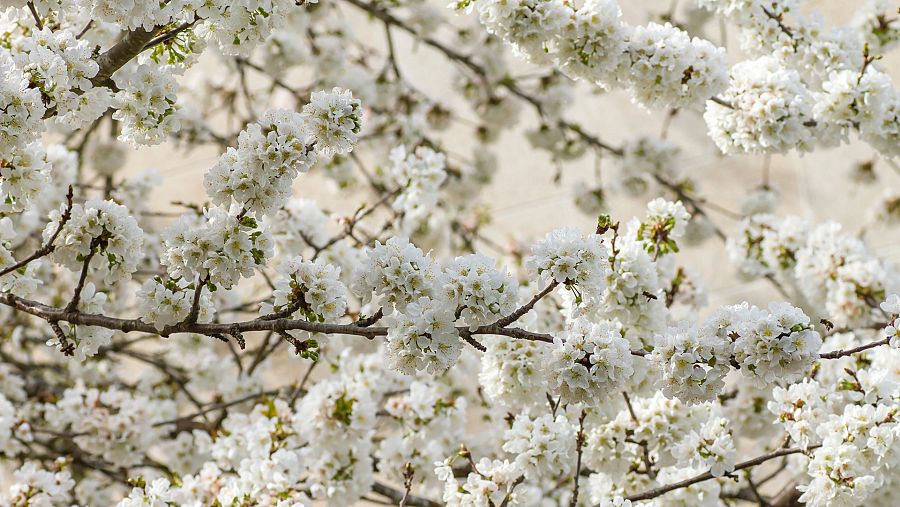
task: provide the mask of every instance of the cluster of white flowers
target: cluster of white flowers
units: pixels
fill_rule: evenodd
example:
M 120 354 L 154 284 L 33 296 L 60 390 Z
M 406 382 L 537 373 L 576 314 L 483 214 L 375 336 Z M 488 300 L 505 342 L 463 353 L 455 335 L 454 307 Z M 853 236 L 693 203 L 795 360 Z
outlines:
M 180 0 L 168 1 L 161 5 L 131 0 L 122 2 L 113 0 L 75 0 L 74 4 L 82 10 L 88 19 L 94 19 L 100 22 L 109 23 L 133 29 L 142 28 L 149 31 L 156 26 L 162 26 L 171 23 L 184 7 L 196 2 L 189 0 Z
M 900 20 L 888 16 L 893 6 L 890 0 L 867 0 L 855 10 L 851 25 L 863 35 L 865 42 L 874 54 L 883 54 L 900 44 Z
M 458 332 L 454 325 L 456 319 L 453 307 L 444 300 L 434 300 L 428 297 L 421 297 L 405 305 L 403 309 L 388 316 L 388 331 L 385 352 L 390 366 L 403 373 L 412 374 L 423 369 L 433 374 L 444 372 L 455 364 L 461 353 L 462 343 Z
M 793 274 L 804 296 L 809 303 L 824 310 L 831 322 L 838 326 L 848 326 L 882 320 L 877 304 L 886 294 L 900 291 L 900 276 L 891 265 L 872 255 L 860 239 L 844 233 L 838 223 L 829 222 L 816 227 L 809 232 L 806 246 L 796 253 L 797 262 Z
M 42 119 L 46 109 L 43 103 L 41 92 L 36 88 L 31 86 L 28 78 L 17 65 L 10 54 L 0 51 L 0 116 L 0 147 L 3 153 L 14 153 L 18 149 L 38 139 L 45 128 Z M 6 155 L 2 158 L 7 159 Z
M 726 248 L 732 261 L 737 264 L 741 273 L 748 276 L 767 276 L 791 269 L 795 266 L 797 252 L 805 246 L 808 234 L 809 224 L 800 218 L 791 216 L 782 218 L 767 214 L 760 214 L 750 216 L 742 220 L 737 233 L 728 238 Z
M 737 332 L 738 336 L 734 341 L 734 358 L 738 363 L 744 376 L 752 378 L 759 382 L 770 384 L 776 381 L 791 382 L 803 377 L 818 357 L 822 341 L 820 335 L 810 326 L 810 319 L 799 309 L 792 306 L 788 303 L 773 303 L 769 304 L 767 311 L 755 307 L 735 309 L 744 321 Z
M 183 286 L 174 280 L 163 281 L 157 278 L 146 280 L 136 294 L 137 310 L 141 316 L 141 320 L 152 325 L 159 331 L 183 321 L 188 317 L 192 308 L 195 291 L 191 289 L 190 284 Z M 198 322 L 210 322 L 215 314 L 215 309 L 209 293 L 201 290 L 197 318 Z
M 689 466 L 677 467 L 680 458 L 676 458 L 676 452 L 691 432 L 703 427 L 710 418 L 711 410 L 708 405 L 687 405 L 676 399 L 668 399 L 657 392 L 655 395 L 631 400 L 628 407 L 618 406 L 608 419 L 604 419 L 587 429 L 587 439 L 584 448 L 584 462 L 587 467 L 612 481 L 632 482 L 630 471 L 639 470 L 645 473 L 650 472 L 646 458 L 652 460 L 649 466 L 657 465 L 662 470 L 692 470 Z M 637 479 L 637 483 L 629 485 L 643 490 L 648 485 L 641 479 Z M 694 456 L 692 450 L 681 458 L 700 460 L 701 456 Z M 615 492 L 606 492 L 609 496 L 623 492 L 620 485 Z
M 570 77 L 587 79 L 605 88 L 624 86 L 631 90 L 634 101 L 648 108 L 666 107 L 670 108 L 695 107 L 723 90 L 727 83 L 727 62 L 724 50 L 705 40 L 690 37 L 688 33 L 668 23 L 664 25 L 652 23 L 642 26 L 631 26 L 621 22 L 619 6 L 612 0 L 591 0 L 580 7 L 558 0 L 530 0 L 511 2 L 496 0 L 469 0 L 454 3 L 457 8 L 470 8 L 473 3 L 486 30 L 511 44 L 513 48 L 535 63 L 553 63 Z
M 372 249 L 368 251 L 365 261 L 351 287 L 356 294 L 362 298 L 363 302 L 370 302 L 374 293 L 379 302 L 389 306 L 384 308 L 385 314 L 393 309 L 403 312 L 407 304 L 420 301 L 422 297 L 431 298 L 440 294 L 436 286 L 440 273 L 431 258 L 425 254 L 405 237 L 393 237 L 383 244 L 377 241 Z
M 240 0 L 236 1 L 214 0 L 181 0 L 196 11 L 196 16 L 200 21 L 196 29 L 198 35 L 217 43 L 222 52 L 229 55 L 249 55 L 252 50 L 264 42 L 274 30 L 284 25 L 292 9 L 297 9 L 296 2 L 289 0 Z
M 331 505 L 348 505 L 362 497 L 370 488 L 374 478 L 372 474 L 371 439 L 374 432 L 375 418 L 375 406 L 372 397 L 357 385 L 326 381 L 316 384 L 297 406 L 297 413 L 303 416 L 295 418 L 295 429 L 305 445 L 301 455 L 308 463 L 310 475 L 308 480 L 313 499 L 327 499 Z
M 303 129 L 304 119 L 299 113 L 287 110 L 273 110 L 266 113 L 260 121 L 249 125 L 239 134 L 237 148 L 229 147 L 216 163 L 204 176 L 204 187 L 215 204 L 227 206 L 233 201 L 249 212 L 267 215 L 282 207 L 291 195 L 291 185 L 298 174 L 307 172 L 316 159 L 316 153 L 312 140 L 308 139 Z
M 391 150 L 390 155 L 391 164 L 390 171 L 391 178 L 401 191 L 393 203 L 394 210 L 404 213 L 404 219 L 415 225 L 427 220 L 429 215 L 433 212 L 438 202 L 440 188 L 447 178 L 445 155 L 423 146 L 418 147 L 411 153 L 407 153 L 406 147 L 401 145 Z
M 456 478 L 452 466 L 456 457 L 452 457 L 435 463 L 435 473 L 439 479 L 445 483 L 442 499 L 446 507 L 462 507 L 488 505 L 507 505 L 511 507 L 518 506 L 524 507 L 525 504 L 517 500 L 517 493 L 514 491 L 522 472 L 518 465 L 507 460 L 492 460 L 488 458 L 481 458 L 478 462 L 473 464 L 473 471 L 469 472 L 464 483 L 460 484 Z
M 545 414 L 534 419 L 525 414 L 520 414 L 515 417 L 510 428 L 504 436 L 503 450 L 511 454 L 516 463 L 524 472 L 527 479 L 534 480 L 544 477 L 551 477 L 555 474 L 568 474 L 573 464 L 570 458 L 575 450 L 577 426 L 564 415 L 556 416 Z
M 50 167 L 46 160 L 46 154 L 42 145 L 38 141 L 24 146 L 12 152 L 9 157 L 0 160 L 0 211 L 7 212 L 17 212 L 24 211 L 39 195 L 49 180 Z
M 110 104 L 112 94 L 105 88 L 94 88 L 90 80 L 97 74 L 99 66 L 92 58 L 92 49 L 89 42 L 77 39 L 73 33 L 63 30 L 54 31 L 46 27 L 26 36 L 12 38 L 9 50 L 17 67 L 21 70 L 31 86 L 39 91 L 46 107 L 55 109 L 61 123 L 73 128 L 81 127 L 98 118 Z
M 857 70 L 845 70 L 832 73 L 827 81 L 822 83 L 822 92 L 817 94 L 814 109 L 815 121 L 826 123 L 832 128 L 837 129 L 841 138 L 846 140 L 848 132 L 853 128 L 858 128 L 861 134 L 866 139 L 871 132 L 873 141 L 877 142 L 878 137 L 884 134 L 883 127 L 892 120 L 888 116 L 891 112 L 890 107 L 896 96 L 890 77 L 876 69 L 867 69 L 863 75 Z
M 784 427 L 794 442 L 802 448 L 806 449 L 821 442 L 816 429 L 824 423 L 832 411 L 833 395 L 823 388 L 817 380 L 805 379 L 787 387 L 776 387 L 773 392 L 772 401 L 768 401 L 768 410 L 777 416 L 777 421 Z
M 708 469 L 715 478 L 733 472 L 736 462 L 736 450 L 727 419 L 720 417 L 712 417 L 697 431 L 691 431 L 686 438 L 675 446 L 673 453 L 682 463 L 689 463 L 696 468 Z
M 505 407 L 519 407 L 545 403 L 546 381 L 539 366 L 544 363 L 543 357 L 546 346 L 538 342 L 523 340 L 510 340 L 504 337 L 489 337 L 484 343 L 487 349 L 481 359 L 481 367 L 478 379 L 489 399 Z
M 761 2 L 704 0 L 701 5 L 726 17 L 743 28 L 743 47 L 757 59 L 739 63 L 732 69 L 730 86 L 717 105 L 710 103 L 705 115 L 711 136 L 724 153 L 780 153 L 795 147 L 802 151 L 809 151 L 814 144 L 833 145 L 846 140 L 849 129 L 857 130 L 861 138 L 888 157 L 898 156 L 897 144 L 900 134 L 897 125 L 898 95 L 887 75 L 870 64 L 889 46 L 896 42 L 897 25 L 887 12 L 891 10 L 878 0 L 868 2 L 865 8 L 857 11 L 852 27 L 825 27 L 818 16 L 804 16 L 795 1 Z
M 251 275 L 256 267 L 262 264 L 273 255 L 273 242 L 265 227 L 261 227 L 249 217 L 238 218 L 237 210 L 228 211 L 219 207 L 204 209 L 202 217 L 191 214 L 184 215 L 171 225 L 163 234 L 165 250 L 161 257 L 161 263 L 168 268 L 170 277 L 190 280 L 206 280 L 214 286 L 221 285 L 225 288 L 231 288 L 240 278 Z
M 142 256 L 143 232 L 125 207 L 108 200 L 92 199 L 83 204 L 73 204 L 69 217 L 62 226 L 51 258 L 56 262 L 75 272 L 80 272 L 88 259 L 89 272 L 102 278 L 107 285 L 129 279 L 136 270 Z M 50 220 L 43 232 L 43 239 L 48 242 L 60 225 L 67 209 L 64 203 L 59 210 L 53 210 L 50 214 Z
M 465 397 L 452 395 L 446 387 L 436 382 L 416 382 L 409 386 L 408 392 L 390 397 L 386 400 L 384 409 L 390 418 L 389 427 L 396 430 L 379 443 L 376 456 L 379 462 L 379 469 L 385 471 L 389 477 L 402 481 L 406 463 L 410 463 L 414 479 L 429 490 L 440 491 L 439 483 L 433 473 L 433 464 L 443 459 L 449 451 L 455 450 L 462 439 L 467 409 Z
M 532 246 L 532 256 L 527 260 L 529 268 L 535 271 L 544 282 L 554 281 L 565 286 L 576 294 L 579 300 L 588 300 L 600 297 L 606 285 L 606 276 L 609 270 L 608 251 L 600 235 L 594 234 L 584 236 L 578 230 L 571 228 L 561 228 L 553 231 Z
M 345 154 L 350 152 L 361 128 L 362 116 L 360 101 L 354 98 L 350 91 L 335 87 L 330 92 L 322 91 L 313 92 L 308 103 L 304 106 L 301 114 L 304 120 L 303 129 L 306 133 L 316 144 L 316 148 L 322 155 L 327 157 L 337 154 Z
M 61 458 L 55 461 L 52 467 L 56 470 L 44 470 L 37 462 L 26 462 L 13 473 L 13 482 L 5 494 L 0 494 L 0 498 L 6 505 L 56 506 L 68 501 L 76 483 L 73 479 L 66 460 Z
M 443 291 L 452 307 L 460 309 L 459 316 L 471 330 L 475 330 L 478 326 L 492 323 L 514 311 L 518 300 L 518 282 L 508 273 L 497 269 L 495 261 L 481 254 L 473 254 L 459 257 L 448 264 L 443 273 Z
M 158 441 L 165 431 L 163 427 L 154 427 L 155 422 L 174 418 L 176 405 L 174 401 L 153 399 L 140 395 L 135 396 L 128 392 L 117 388 L 101 389 L 76 386 L 63 392 L 59 401 L 47 404 L 44 408 L 49 429 L 71 435 L 74 443 L 84 451 L 94 453 L 117 467 L 127 467 L 140 463 L 148 449 Z
M 275 268 L 280 277 L 275 281 L 273 294 L 274 300 L 271 305 L 265 304 L 261 309 L 264 313 L 270 310 L 274 312 L 282 312 L 293 310 L 289 315 L 302 316 L 311 321 L 334 321 L 343 316 L 347 306 L 347 289 L 339 279 L 340 269 L 320 259 L 313 261 L 307 261 L 298 256 L 284 261 Z
M 694 403 L 713 400 L 724 388 L 724 378 L 730 370 L 727 342 L 714 334 L 707 333 L 705 328 L 700 331 L 690 322 L 682 322 L 677 326 L 671 327 L 664 333 L 656 335 L 650 360 L 662 371 L 661 383 L 662 391 L 666 396 L 678 398 L 688 403 Z
M 771 303 L 766 310 L 744 304 L 722 307 L 698 328 L 685 321 L 656 336 L 650 359 L 661 369 L 662 375 L 660 382 L 664 393 L 690 403 L 714 400 L 724 387 L 724 378 L 733 366 L 760 385 L 769 385 L 777 381 L 792 382 L 801 379 L 817 359 L 822 342 L 820 335 L 812 328 L 809 318 L 801 310 L 786 303 Z
M 627 27 L 621 20 L 621 12 L 615 0 L 588 0 L 571 14 L 571 20 L 565 25 L 564 34 L 558 42 L 556 59 L 561 72 L 574 79 L 583 79 L 597 84 L 605 88 L 612 88 L 615 84 L 617 75 L 626 58 L 626 39 Z
M 728 238 L 727 247 L 730 256 L 743 274 L 754 277 L 775 275 L 788 281 L 798 288 L 807 301 L 822 312 L 834 325 L 845 326 L 881 320 L 876 305 L 888 294 L 900 290 L 900 275 L 887 264 L 871 254 L 865 244 L 859 239 L 844 233 L 838 223 L 829 222 L 813 227 L 797 217 L 780 218 L 763 214 L 742 219 L 738 233 Z
M 546 366 L 551 390 L 568 403 L 584 403 L 592 406 L 598 404 L 621 390 L 634 372 L 632 355 L 629 342 L 622 336 L 622 332 L 612 323 L 593 323 L 583 318 L 570 323 L 569 329 L 554 339 L 554 345 L 548 356 Z
M 786 68 L 772 57 L 764 57 L 739 63 L 732 69 L 730 86 L 720 97 L 729 105 L 715 104 L 709 105 L 704 115 L 710 136 L 724 154 L 749 153 L 781 153 L 793 149 L 808 151 L 813 147 L 814 131 L 808 124 L 813 121 L 813 98 L 802 82 L 796 71 Z
M 668 23 L 662 25 L 651 23 L 635 27 L 629 35 L 627 53 L 631 60 L 626 79 L 632 91 L 635 101 L 647 108 L 672 108 L 693 107 L 718 94 L 725 89 L 727 81 L 727 61 L 724 49 L 717 47 L 708 41 L 691 36 L 686 32 Z
M 197 474 L 182 476 L 178 486 L 169 484 L 166 479 L 157 479 L 148 486 L 139 484 L 125 501 L 121 506 L 155 503 L 182 505 L 194 502 L 205 504 L 232 504 L 250 496 L 263 503 L 284 501 L 294 505 L 308 506 L 312 503 L 306 491 L 302 490 L 302 454 L 295 450 L 300 441 L 293 427 L 294 416 L 285 402 L 278 400 L 254 406 L 248 413 L 232 414 L 222 422 L 222 435 L 211 441 L 209 436 L 196 432 L 192 435 L 193 445 L 201 447 L 205 456 L 212 459 L 195 467 Z
M 122 128 L 119 139 L 138 145 L 155 145 L 161 143 L 171 134 L 180 130 L 179 106 L 176 101 L 178 88 L 178 84 L 171 71 L 157 66 L 151 63 L 146 63 L 120 69 L 113 77 L 119 90 L 115 96 L 113 118 L 121 122 Z
M 888 471 L 900 461 L 900 454 L 896 443 L 900 436 L 899 408 L 894 404 L 847 405 L 841 414 L 833 415 L 816 429 L 822 440 L 822 447 L 814 451 L 808 466 L 811 482 L 797 488 L 804 492 L 799 500 L 813 507 L 840 505 L 860 505 L 883 485 Z
M 676 240 L 684 236 L 687 224 L 690 219 L 690 215 L 680 201 L 674 203 L 661 198 L 656 198 L 647 205 L 648 210 L 647 217 L 637 225 L 635 236 L 637 240 L 643 243 L 645 249 L 656 257 L 669 253 L 678 252 Z

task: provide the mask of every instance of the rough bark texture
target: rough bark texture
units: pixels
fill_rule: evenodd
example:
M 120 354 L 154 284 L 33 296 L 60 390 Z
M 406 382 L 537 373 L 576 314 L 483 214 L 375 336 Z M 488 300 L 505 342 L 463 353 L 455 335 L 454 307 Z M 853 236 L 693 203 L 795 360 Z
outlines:
M 94 86 L 112 87 L 111 75 L 143 51 L 147 43 L 153 39 L 163 27 L 155 27 L 149 31 L 139 28 L 125 33 L 121 40 L 105 52 L 99 55 L 96 59 L 100 69 L 91 81 Z

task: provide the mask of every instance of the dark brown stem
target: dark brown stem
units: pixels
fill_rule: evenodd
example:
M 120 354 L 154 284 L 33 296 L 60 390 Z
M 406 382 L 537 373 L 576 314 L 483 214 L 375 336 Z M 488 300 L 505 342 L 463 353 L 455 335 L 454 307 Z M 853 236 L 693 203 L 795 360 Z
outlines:
M 74 291 L 73 298 L 65 308 L 65 312 L 68 313 L 76 312 L 80 301 L 82 291 L 85 284 L 90 262 L 96 253 L 99 246 L 99 237 L 92 240 L 88 254 L 84 257 L 82 267 L 77 284 Z
M 375 482 L 372 487 L 372 491 L 393 501 L 398 503 L 404 498 L 404 494 L 405 493 L 379 482 Z M 441 507 L 441 504 L 429 499 L 416 496 L 410 494 L 406 496 L 406 507 Z
M 36 25 L 39 31 L 43 29 L 43 23 L 32 1 L 26 3 L 35 21 Z
M 404 488 L 404 492 L 402 497 L 399 502 L 399 507 L 407 507 L 408 500 L 411 495 L 412 483 L 414 475 L 414 471 L 412 466 L 410 462 L 407 462 L 403 468 Z
M 196 323 L 199 316 L 199 308 L 203 289 L 209 281 L 209 276 L 208 274 L 204 277 L 199 279 L 194 292 L 191 309 L 185 320 L 188 323 Z M 241 330 L 237 329 L 233 332 L 240 334 Z
M 192 21 L 183 23 L 177 27 L 154 38 L 149 41 L 143 46 L 142 51 L 147 50 L 155 46 L 166 42 L 174 38 L 180 33 L 194 25 L 200 18 L 196 18 Z
M 513 323 L 533 309 L 536 304 L 544 297 L 554 290 L 559 284 L 556 280 L 552 280 L 543 290 L 539 292 L 527 303 L 515 311 L 511 314 L 496 321 L 495 325 L 502 327 L 506 327 Z
M 359 327 L 370 327 L 376 323 L 384 316 L 383 309 L 379 308 L 377 312 L 373 315 L 369 317 L 358 319 L 354 324 Z
M 865 344 L 854 348 L 834 351 L 821 354 L 820 359 L 835 359 L 847 356 L 874 348 L 880 346 L 889 344 L 890 340 L 890 336 L 883 339 Z
M 581 472 L 583 451 L 586 440 L 584 430 L 584 423 L 587 414 L 586 410 L 582 410 L 579 419 L 579 429 L 576 438 L 576 452 L 577 450 L 576 467 L 574 477 L 573 495 L 570 502 L 570 507 L 576 507 L 578 503 L 579 491 L 579 481 Z

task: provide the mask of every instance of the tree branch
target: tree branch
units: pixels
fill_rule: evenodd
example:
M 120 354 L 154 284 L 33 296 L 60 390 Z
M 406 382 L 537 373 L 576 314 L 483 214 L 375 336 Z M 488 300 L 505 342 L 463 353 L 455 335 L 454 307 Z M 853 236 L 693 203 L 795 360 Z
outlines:
M 398 503 L 404 499 L 405 492 L 397 490 L 379 482 L 375 482 L 372 487 L 372 491 L 393 501 Z M 405 498 L 405 505 L 408 507 L 441 507 L 441 504 L 432 500 L 412 495 L 407 495 Z
M 43 245 L 32 254 L 26 258 L 0 271 L 0 277 L 26 266 L 31 262 L 52 253 L 55 248 L 55 241 L 70 218 L 73 205 L 73 188 L 70 184 L 66 197 L 66 207 L 55 230 L 45 244 Z
M 145 47 L 164 27 L 157 26 L 148 31 L 140 27 L 127 32 L 116 44 L 96 58 L 99 69 L 96 75 L 90 80 L 94 86 L 101 86 L 109 88 L 115 88 L 110 77 L 118 70 L 143 51 Z
M 655 488 L 642 493 L 625 498 L 633 502 L 652 499 L 672 491 L 690 486 L 694 484 L 715 478 L 710 472 L 706 472 L 697 476 L 685 480 Z M 797 448 L 782 448 L 746 461 L 739 463 L 735 466 L 735 471 L 755 466 L 775 458 L 792 454 L 802 453 L 805 449 Z M 815 449 L 820 446 L 810 446 L 807 450 Z M 600 507 L 599 504 L 594 507 Z
M 889 344 L 890 340 L 890 336 L 885 338 L 849 349 L 838 350 L 821 354 L 820 355 L 820 359 L 835 359 L 847 356 L 874 348 L 880 346 Z

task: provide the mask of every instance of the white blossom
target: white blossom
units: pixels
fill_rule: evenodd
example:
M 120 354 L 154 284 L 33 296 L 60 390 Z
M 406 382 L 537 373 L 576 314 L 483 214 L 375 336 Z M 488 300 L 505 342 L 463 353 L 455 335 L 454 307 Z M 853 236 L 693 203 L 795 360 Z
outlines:
M 128 280 L 136 269 L 142 254 L 143 234 L 136 221 L 129 213 L 128 209 L 111 201 L 94 199 L 82 204 L 73 204 L 68 220 L 62 220 L 67 209 L 65 204 L 59 209 L 51 212 L 49 222 L 43 232 L 44 239 L 49 240 L 64 221 L 51 258 L 72 271 L 80 272 L 88 260 L 87 267 L 107 284 Z
M 443 291 L 452 306 L 460 309 L 459 315 L 469 327 L 470 331 L 474 331 L 478 326 L 490 324 L 510 314 L 515 310 L 518 299 L 518 283 L 508 273 L 499 271 L 494 260 L 479 254 L 456 257 L 445 269 L 443 276 Z
M 608 323 L 593 323 L 580 318 L 571 324 L 571 328 L 555 338 L 546 363 L 551 390 L 561 396 L 563 400 L 572 403 L 584 403 L 595 405 L 619 391 L 633 373 L 633 361 L 629 344 L 615 325 Z
M 764 57 L 742 62 L 732 68 L 730 86 L 720 97 L 728 106 L 710 102 L 704 115 L 710 136 L 724 154 L 752 153 L 782 153 L 792 149 L 808 152 L 814 141 L 814 132 L 807 124 L 813 121 L 813 98 L 796 72 L 785 67 L 772 57 Z

